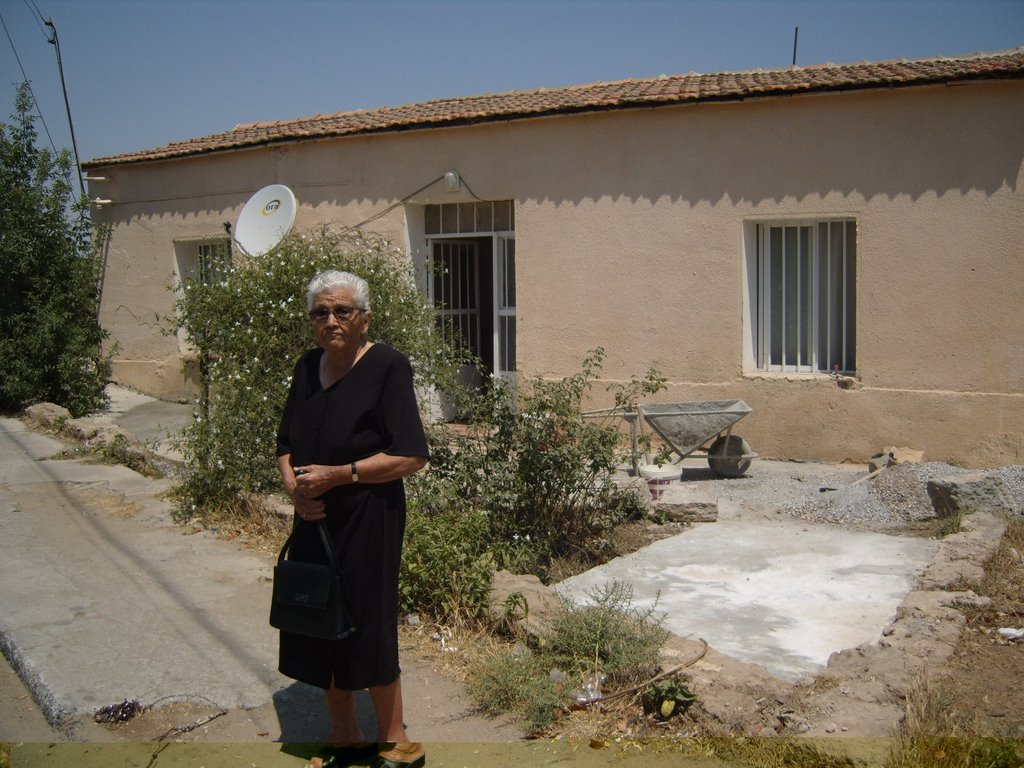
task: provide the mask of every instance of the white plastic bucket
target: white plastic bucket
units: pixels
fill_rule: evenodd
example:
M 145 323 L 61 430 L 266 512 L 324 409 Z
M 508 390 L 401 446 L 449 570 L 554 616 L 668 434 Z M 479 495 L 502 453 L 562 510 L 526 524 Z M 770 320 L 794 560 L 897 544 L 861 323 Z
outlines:
M 668 487 L 680 480 L 681 476 L 681 468 L 668 465 L 661 466 L 644 464 L 639 467 L 639 474 L 646 480 L 653 500 L 658 500 Z

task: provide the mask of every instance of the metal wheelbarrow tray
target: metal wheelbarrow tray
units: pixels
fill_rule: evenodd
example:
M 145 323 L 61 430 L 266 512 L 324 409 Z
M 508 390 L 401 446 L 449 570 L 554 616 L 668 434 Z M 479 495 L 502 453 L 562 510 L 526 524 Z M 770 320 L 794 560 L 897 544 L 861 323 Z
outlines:
M 744 474 L 757 454 L 753 453 L 748 443 L 741 436 L 732 434 L 733 425 L 753 410 L 743 400 L 728 400 L 657 404 L 637 404 L 638 413 L 666 443 L 682 458 L 692 455 L 706 455 L 710 468 L 715 474 L 725 477 L 738 477 Z

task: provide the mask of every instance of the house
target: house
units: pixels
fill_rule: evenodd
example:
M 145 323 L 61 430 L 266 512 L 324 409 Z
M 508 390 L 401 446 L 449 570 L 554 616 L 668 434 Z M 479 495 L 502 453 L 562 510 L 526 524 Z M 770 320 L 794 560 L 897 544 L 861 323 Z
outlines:
M 601 345 L 609 352 L 602 376 L 621 381 L 654 365 L 670 380 L 662 401 L 744 399 L 754 410 L 737 428 L 761 456 L 859 461 L 890 444 L 923 449 L 929 459 L 979 466 L 1024 462 L 1024 48 L 971 56 L 676 76 L 494 94 L 240 126 L 227 132 L 87 162 L 96 223 L 111 226 L 100 320 L 116 344 L 114 380 L 154 395 L 181 399 L 194 391 L 183 341 L 160 334 L 153 317 L 173 310 L 172 279 L 231 246 L 225 229 L 252 193 L 270 183 L 287 184 L 298 196 L 297 231 L 359 223 L 402 244 L 414 261 L 445 260 L 466 280 L 424 287 L 445 297 L 443 310 L 478 335 L 479 350 L 497 375 L 573 373 L 589 350 Z

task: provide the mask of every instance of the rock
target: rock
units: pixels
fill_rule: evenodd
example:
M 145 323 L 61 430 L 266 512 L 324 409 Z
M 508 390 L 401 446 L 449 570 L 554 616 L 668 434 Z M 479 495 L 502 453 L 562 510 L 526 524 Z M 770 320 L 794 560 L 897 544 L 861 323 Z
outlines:
M 906 463 L 920 463 L 924 462 L 925 455 L 923 450 L 914 449 L 906 447 L 890 446 L 885 448 L 883 452 L 891 455 L 895 463 L 901 464 Z
M 885 452 L 873 455 L 868 462 L 868 472 L 875 473 L 895 463 L 892 453 L 885 451 Z
M 498 621 L 510 619 L 530 635 L 535 636 L 542 634 L 550 618 L 554 613 L 562 610 L 563 606 L 554 589 L 545 585 L 535 575 L 516 575 L 504 570 L 498 570 L 493 576 L 489 599 L 489 614 Z M 525 603 L 525 611 L 518 604 L 520 597 Z
M 655 510 L 671 522 L 716 522 L 718 518 L 718 502 L 673 502 L 662 499 L 654 503 Z
M 982 609 L 987 608 L 992 604 L 991 598 L 977 595 L 972 589 L 967 591 L 958 593 L 953 593 L 950 604 L 954 606 L 960 606 L 978 608 Z
M 985 511 L 1009 515 L 1020 514 L 1024 506 L 1024 501 L 1013 498 L 1004 481 L 999 475 L 991 472 L 977 472 L 930 480 L 927 483 L 927 492 L 937 516 L 941 518 L 969 515 L 981 511 Z
M 70 411 L 63 407 L 52 403 L 44 402 L 31 405 L 26 408 L 24 412 L 25 417 L 41 425 L 52 428 L 58 428 L 71 417 Z
M 684 483 L 670 486 L 663 491 L 660 498 L 653 503 L 654 510 L 671 522 L 717 522 L 719 509 L 718 497 L 709 493 L 698 486 Z
M 777 716 L 784 730 L 789 733 L 800 734 L 807 732 L 812 728 L 806 719 L 794 712 L 784 712 Z

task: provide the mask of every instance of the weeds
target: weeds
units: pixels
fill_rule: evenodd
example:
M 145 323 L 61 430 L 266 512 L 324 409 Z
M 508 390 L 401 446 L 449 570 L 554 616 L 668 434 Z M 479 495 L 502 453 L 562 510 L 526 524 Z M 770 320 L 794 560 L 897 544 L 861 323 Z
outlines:
M 116 434 L 112 440 L 92 445 L 85 444 L 63 449 L 56 457 L 64 459 L 72 459 L 81 458 L 88 461 L 113 465 L 121 465 L 151 479 L 158 479 L 166 476 L 150 452 L 132 443 L 125 434 Z
M 581 676 L 592 673 L 605 673 L 610 685 L 622 687 L 640 682 L 653 676 L 659 665 L 659 652 L 669 634 L 664 627 L 664 616 L 656 613 L 656 605 L 646 609 L 636 608 L 632 602 L 633 595 L 631 586 L 620 582 L 612 582 L 593 591 L 584 605 L 563 597 L 564 609 L 552 622 L 549 634 L 545 638 L 549 648 L 548 653 L 556 666 Z
M 479 657 L 470 669 L 467 690 L 477 702 L 484 713 L 493 716 L 505 716 L 511 713 L 518 718 L 529 733 L 535 733 L 546 729 L 567 705 L 565 692 L 551 675 L 547 660 L 542 656 L 512 653 L 502 646 L 492 648 Z
M 750 766 L 754 768 L 861 768 L 862 762 L 831 748 L 828 744 L 806 739 L 780 738 L 743 738 L 739 739 L 719 738 L 697 738 L 690 743 L 690 748 L 706 756 L 712 756 L 722 759 L 732 766 Z
M 563 611 L 550 618 L 549 630 L 538 638 L 532 649 L 520 642 L 511 648 L 503 644 L 493 646 L 473 663 L 469 673 L 468 690 L 485 712 L 494 715 L 512 715 L 521 721 L 529 732 L 534 733 L 548 729 L 559 716 L 577 703 L 601 695 L 601 684 L 622 687 L 647 680 L 658 667 L 659 651 L 667 637 L 662 616 L 656 614 L 654 608 L 642 609 L 632 606 L 632 588 L 618 582 L 593 592 L 586 606 L 563 600 Z
M 975 590 L 993 600 L 993 611 L 1006 613 L 1013 612 L 1019 616 L 1024 615 L 1024 535 L 1024 519 L 1018 516 L 1011 519 L 997 547 L 985 564 L 985 575 Z
M 965 702 L 951 680 L 924 677 L 917 680 L 908 696 L 902 736 L 895 743 L 886 768 L 932 768 L 937 765 L 946 768 L 1019 768 L 1024 765 L 1024 745 L 1019 739 L 999 738 L 976 738 L 978 729 L 969 702 Z
M 261 551 L 278 553 L 290 531 L 292 522 L 290 517 L 283 516 L 276 511 L 266 496 L 252 494 L 242 494 L 232 499 L 225 499 L 216 505 L 209 505 L 201 511 L 195 510 L 191 516 L 178 488 L 171 491 L 171 500 L 177 502 L 174 515 L 177 522 L 184 524 L 198 520 L 202 520 L 202 526 L 229 539 L 238 539 Z

